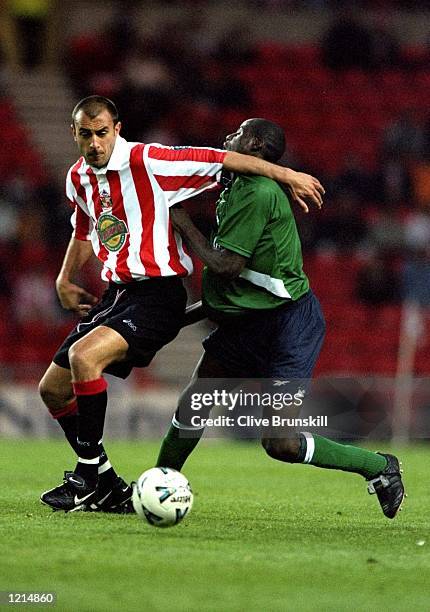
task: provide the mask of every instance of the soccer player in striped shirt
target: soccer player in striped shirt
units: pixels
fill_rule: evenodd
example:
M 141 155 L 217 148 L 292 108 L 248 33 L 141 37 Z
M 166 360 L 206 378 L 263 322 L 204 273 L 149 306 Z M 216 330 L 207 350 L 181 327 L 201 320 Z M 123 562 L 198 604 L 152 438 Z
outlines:
M 170 207 L 216 185 L 216 176 L 223 168 L 236 173 L 260 174 L 287 184 L 302 207 L 307 210 L 306 197 L 320 207 L 324 190 L 317 179 L 267 162 L 255 157 L 213 148 L 173 147 L 127 142 L 120 135 L 121 125 L 115 105 L 105 97 L 91 96 L 77 103 L 72 114 L 72 132 L 81 156 L 67 174 L 66 193 L 74 209 L 73 220 L 74 230 L 56 284 L 62 306 L 76 312 L 83 317 L 58 350 L 40 383 L 40 395 L 53 417 L 57 419 L 78 458 L 74 471 L 65 473 L 63 483 L 41 495 L 41 501 L 57 510 L 72 511 L 83 509 L 122 511 L 131 495 L 131 489 L 114 471 L 106 455 L 102 442 L 107 396 L 107 384 L 103 376 L 104 371 L 125 379 L 133 367 L 146 367 L 160 348 L 175 338 L 184 321 L 186 294 L 181 279 L 192 272 L 192 261 L 183 249 L 181 237 L 173 228 L 169 216 Z M 102 279 L 108 282 L 108 287 L 100 302 L 73 281 L 93 252 L 102 264 Z
M 203 300 L 209 317 L 218 323 L 218 328 L 203 341 L 205 351 L 188 386 L 182 394 L 170 428 L 163 442 L 157 465 L 180 470 L 203 433 L 202 423 L 208 416 L 211 407 L 201 407 L 198 413 L 192 411 L 191 398 L 226 386 L 229 378 L 278 379 L 284 384 L 282 391 L 288 391 L 291 397 L 302 399 L 324 339 L 325 325 L 318 301 L 310 289 L 308 280 L 303 270 L 301 246 L 294 218 L 286 195 L 276 182 L 260 176 L 244 176 L 238 173 L 217 202 L 217 229 L 212 246 L 193 224 L 184 210 L 172 208 L 171 214 L 174 224 L 206 266 L 203 277 Z M 359 474 L 367 480 L 369 493 L 376 493 L 384 514 L 393 519 L 402 504 L 404 493 L 398 459 L 392 455 L 372 452 L 355 446 L 340 444 L 315 433 L 290 431 L 270 426 L 262 431 L 262 444 L 269 456 L 282 462 L 305 463 L 324 468 L 343 470 Z M 251 119 L 244 122 L 224 143 L 226 149 L 260 157 L 275 162 L 284 152 L 285 144 L 283 128 L 263 119 Z M 269 424 L 274 413 L 269 409 L 267 419 Z M 216 378 L 215 387 L 211 387 L 208 380 Z

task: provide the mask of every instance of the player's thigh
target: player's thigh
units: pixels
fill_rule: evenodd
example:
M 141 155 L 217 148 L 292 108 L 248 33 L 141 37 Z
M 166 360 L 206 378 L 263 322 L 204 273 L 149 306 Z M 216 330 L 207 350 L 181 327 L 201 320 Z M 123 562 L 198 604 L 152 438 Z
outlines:
M 225 382 L 228 377 L 228 369 L 217 359 L 216 359 L 206 352 L 204 352 L 194 369 L 193 373 L 189 382 L 182 392 L 181 397 L 188 394 L 190 392 L 206 388 L 208 389 Z
M 193 378 L 222 379 L 229 377 L 229 371 L 228 367 L 219 360 L 208 353 L 204 352 L 197 365 L 193 374 Z
M 233 379 L 228 377 L 228 368 L 221 362 L 205 352 L 200 359 L 187 386 L 181 393 L 179 398 L 176 416 L 177 421 L 182 424 L 187 425 L 191 422 L 191 417 L 198 412 L 199 416 L 203 418 L 207 417 L 212 409 L 212 405 L 209 401 L 210 396 L 215 397 L 215 392 L 229 391 L 238 384 Z M 204 395 L 206 398 L 205 402 L 201 401 Z
M 193 394 L 200 393 L 205 389 L 207 389 L 206 381 L 200 379 L 212 378 L 211 373 L 212 373 L 211 366 L 211 357 L 206 353 L 204 353 L 199 360 L 186 387 L 181 391 L 178 402 L 178 409 L 186 411 L 190 405 L 191 399 L 190 399 Z
M 71 373 L 70 369 L 61 367 L 52 362 L 49 366 L 42 378 L 39 384 L 39 392 L 44 400 L 54 399 L 65 402 L 71 400 L 74 396 L 71 378 Z
M 129 346 L 127 342 L 117 331 L 105 326 L 98 326 L 73 344 L 69 350 L 69 358 L 72 366 L 84 366 L 87 364 L 96 365 L 103 368 L 111 363 L 125 360 Z

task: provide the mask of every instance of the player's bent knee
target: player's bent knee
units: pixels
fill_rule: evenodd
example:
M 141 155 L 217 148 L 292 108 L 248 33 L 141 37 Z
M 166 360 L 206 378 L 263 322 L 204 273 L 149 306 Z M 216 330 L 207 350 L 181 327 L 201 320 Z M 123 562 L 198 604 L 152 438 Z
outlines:
M 70 366 L 74 377 L 78 376 L 78 380 L 82 377 L 90 376 L 96 378 L 100 376 L 106 366 L 114 362 L 119 362 L 124 360 L 127 355 L 128 345 L 121 336 L 112 330 L 109 331 L 113 334 L 105 333 L 93 334 L 91 333 L 75 342 L 69 349 L 68 354 Z
M 293 463 L 298 462 L 298 449 L 296 440 L 292 439 L 279 438 L 263 438 L 261 442 L 263 447 L 268 455 L 272 458 L 281 461 Z
M 39 383 L 38 389 L 40 397 L 47 407 L 54 401 L 56 400 L 58 396 L 53 389 L 52 390 L 43 378 Z
M 69 358 L 69 362 L 72 369 L 77 369 L 80 371 L 84 371 L 95 366 L 94 358 L 90 349 L 89 351 L 86 347 L 80 346 L 79 341 L 70 347 L 68 354 Z
M 43 377 L 39 383 L 38 388 L 39 394 L 41 398 L 48 408 L 53 405 L 57 405 L 66 403 L 73 398 L 73 394 L 71 386 L 67 389 L 61 389 L 46 377 Z
M 52 417 L 56 419 L 62 416 L 75 414 L 77 409 L 72 388 L 71 386 L 66 389 L 55 386 L 49 378 L 43 377 L 38 386 L 40 396 L 43 402 L 48 409 Z

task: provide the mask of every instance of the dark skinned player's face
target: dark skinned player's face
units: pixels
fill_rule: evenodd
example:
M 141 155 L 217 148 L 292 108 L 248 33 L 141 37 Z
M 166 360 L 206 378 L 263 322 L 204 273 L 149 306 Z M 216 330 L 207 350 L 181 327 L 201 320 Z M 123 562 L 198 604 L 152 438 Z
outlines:
M 251 146 L 253 137 L 252 136 L 250 127 L 251 127 L 252 120 L 245 120 L 239 127 L 237 131 L 227 136 L 225 140 L 223 145 L 226 150 L 246 154 L 252 154 Z
M 72 129 L 74 139 L 77 144 L 80 153 L 88 164 L 97 168 L 101 168 L 107 165 L 111 156 L 116 140 L 121 128 L 120 122 L 114 125 L 112 117 L 108 110 L 101 111 L 94 119 L 87 116 L 82 110 L 77 113 Z

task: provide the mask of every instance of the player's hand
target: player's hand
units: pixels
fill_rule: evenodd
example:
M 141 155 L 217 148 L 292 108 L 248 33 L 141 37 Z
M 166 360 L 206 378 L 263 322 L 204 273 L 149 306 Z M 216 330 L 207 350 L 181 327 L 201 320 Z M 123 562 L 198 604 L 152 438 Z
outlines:
M 305 213 L 309 212 L 307 201 L 312 202 L 319 209 L 321 209 L 323 202 L 323 196 L 325 191 L 319 180 L 312 176 L 305 173 L 293 171 L 289 169 L 288 184 L 293 200 L 299 204 Z
M 77 313 L 81 317 L 85 316 L 89 311 L 98 301 L 97 297 L 96 297 L 77 285 L 68 281 L 57 279 L 56 288 L 58 297 L 63 308 Z

